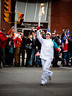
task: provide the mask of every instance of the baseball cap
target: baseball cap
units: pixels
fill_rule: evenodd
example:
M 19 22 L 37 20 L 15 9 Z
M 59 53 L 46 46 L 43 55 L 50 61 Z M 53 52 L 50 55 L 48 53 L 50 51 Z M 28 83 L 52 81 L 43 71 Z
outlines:
M 51 33 L 47 31 L 46 34 L 52 35 L 51 34 Z

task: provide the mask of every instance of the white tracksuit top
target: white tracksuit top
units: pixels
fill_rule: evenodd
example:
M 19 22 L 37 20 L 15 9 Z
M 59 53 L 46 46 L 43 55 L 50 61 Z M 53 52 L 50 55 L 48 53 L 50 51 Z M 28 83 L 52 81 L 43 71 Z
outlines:
M 54 44 L 52 40 L 50 39 L 43 39 L 40 34 L 39 29 L 37 32 L 37 37 L 41 44 L 41 47 L 40 58 L 46 60 L 50 59 L 48 58 L 53 59 L 54 53 L 54 49 L 53 48 Z

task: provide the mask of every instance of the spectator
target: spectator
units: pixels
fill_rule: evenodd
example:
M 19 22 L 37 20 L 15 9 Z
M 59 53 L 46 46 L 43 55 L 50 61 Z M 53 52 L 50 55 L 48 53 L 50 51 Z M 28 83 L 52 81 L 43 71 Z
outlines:
M 37 37 L 36 40 L 36 51 L 35 58 L 36 56 L 35 60 L 36 58 L 35 65 L 36 67 L 39 66 L 41 67 L 41 61 L 40 56 L 41 44 L 38 39 Z
M 28 37 L 28 39 L 26 41 L 26 45 L 25 46 L 27 55 L 26 64 L 25 66 L 27 67 L 27 66 L 31 67 L 30 62 L 29 62 L 31 57 L 32 51 L 32 36 L 31 33 Z
M 72 67 L 72 38 L 69 37 L 68 42 L 68 59 L 70 60 L 71 58 L 71 62 L 69 62 Z
M 9 66 L 13 66 L 13 62 L 14 52 L 14 41 L 12 35 L 9 35 L 9 45 L 8 43 L 9 49 L 9 54 L 8 58 Z
M 21 47 L 22 59 L 22 66 L 25 66 L 24 62 L 25 56 L 25 50 L 26 38 L 23 33 L 21 33 L 22 35 L 22 40 Z
M 32 31 L 32 51 L 31 56 L 29 61 L 29 65 L 32 66 L 33 66 L 35 62 L 34 63 L 35 56 L 35 52 L 36 40 L 36 36 L 35 31 Z
M 20 66 L 20 52 L 22 39 L 21 32 L 17 32 L 15 35 L 14 40 L 14 46 L 15 50 L 14 48 L 15 55 L 14 53 L 15 62 L 15 66 L 18 67 Z
M 55 50 L 57 49 L 54 48 L 54 56 L 53 60 L 52 64 L 53 62 L 53 67 L 59 67 L 58 63 L 59 59 L 59 52 Z M 60 44 L 58 36 L 57 37 L 55 33 L 52 33 L 52 37 L 51 35 L 52 40 L 56 42 L 58 46 Z
M 68 41 L 67 32 L 67 28 L 64 33 L 62 35 L 62 60 L 63 58 L 62 62 L 63 66 L 69 66 L 69 62 L 68 53 Z M 65 38 L 64 39 L 64 37 L 65 37 Z
M 8 37 L 7 39 L 5 32 L 5 29 L 2 29 L 2 31 L 0 31 L 0 68 L 1 66 L 1 61 L 3 65 L 4 67 L 5 65 L 5 48 L 7 41 Z

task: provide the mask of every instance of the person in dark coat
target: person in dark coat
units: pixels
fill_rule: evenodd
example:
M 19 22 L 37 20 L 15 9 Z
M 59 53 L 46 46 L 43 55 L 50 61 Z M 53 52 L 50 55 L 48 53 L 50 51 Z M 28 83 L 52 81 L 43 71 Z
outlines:
M 30 66 L 34 66 L 35 62 L 34 63 L 35 59 L 35 55 L 36 43 L 36 35 L 35 31 L 32 31 L 32 51 L 31 56 L 29 62 L 29 63 Z
M 59 52 L 55 50 L 57 49 L 54 48 L 54 58 L 52 62 L 53 63 L 53 67 L 59 67 L 58 63 L 59 59 Z M 51 37 L 53 41 L 55 41 L 59 47 L 59 43 L 61 43 L 59 41 L 59 37 L 55 35 L 57 34 L 53 33 L 52 32 L 52 37 Z
M 37 37 L 36 40 L 36 51 L 35 58 L 36 56 L 35 66 L 38 67 L 38 66 L 41 67 L 41 61 L 40 56 L 41 44 L 38 39 Z
M 72 66 L 72 38 L 69 38 L 68 41 L 68 59 L 71 59 L 70 65 Z
M 25 66 L 24 62 L 25 56 L 25 50 L 26 38 L 22 32 L 22 40 L 21 47 L 22 59 L 22 66 Z
M 27 55 L 26 62 L 26 66 L 25 64 L 26 68 L 28 65 L 30 68 L 29 61 L 31 57 L 32 51 L 32 35 L 29 35 L 28 39 L 26 41 L 26 45 L 25 46 Z

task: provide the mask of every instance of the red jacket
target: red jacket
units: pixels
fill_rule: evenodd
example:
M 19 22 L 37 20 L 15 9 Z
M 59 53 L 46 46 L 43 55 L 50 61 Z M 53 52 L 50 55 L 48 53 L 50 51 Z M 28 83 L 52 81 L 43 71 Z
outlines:
M 7 44 L 7 39 L 8 39 L 1 31 L 0 34 L 0 46 L 1 48 L 5 48 L 6 42 Z
M 18 36 L 16 37 L 15 35 L 13 40 L 14 40 L 14 48 L 21 47 L 22 37 L 19 34 L 17 34 Z M 15 34 L 16 35 L 16 34 Z
M 63 52 L 67 52 L 68 50 L 68 40 L 66 38 L 65 42 L 62 47 L 63 48 Z

